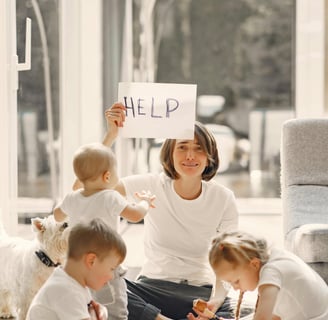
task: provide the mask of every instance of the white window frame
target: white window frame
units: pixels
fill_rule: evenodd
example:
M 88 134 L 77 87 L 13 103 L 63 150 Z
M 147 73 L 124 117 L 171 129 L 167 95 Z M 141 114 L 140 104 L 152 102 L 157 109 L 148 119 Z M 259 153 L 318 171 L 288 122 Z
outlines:
M 16 0 L 2 0 L 0 3 L 0 99 L 0 112 L 1 116 L 0 137 L 1 154 L 0 161 L 0 175 L 1 179 L 0 186 L 0 221 L 8 234 L 15 234 L 17 230 L 17 208 L 16 210 L 17 198 L 17 90 L 18 78 L 16 48 Z
M 327 115 L 327 102 L 326 100 L 327 76 L 325 76 L 327 50 L 325 36 L 328 13 L 328 0 L 296 0 L 296 55 L 295 59 L 296 69 L 295 81 L 296 83 L 295 93 L 296 115 L 301 118 L 308 117 L 322 117 Z

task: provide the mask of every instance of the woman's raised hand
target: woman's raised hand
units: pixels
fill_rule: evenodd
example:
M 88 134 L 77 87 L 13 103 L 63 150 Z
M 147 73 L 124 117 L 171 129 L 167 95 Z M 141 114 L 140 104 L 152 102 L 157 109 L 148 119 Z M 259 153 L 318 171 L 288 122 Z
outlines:
M 107 123 L 107 124 L 109 127 L 113 124 L 114 124 L 118 127 L 123 127 L 123 124 L 125 120 L 125 107 L 122 103 L 118 102 L 116 103 L 115 103 L 109 108 L 105 111 L 105 115 Z
M 107 124 L 107 132 L 103 140 L 103 144 L 109 147 L 111 147 L 117 136 L 119 127 L 123 127 L 123 124 L 125 120 L 125 107 L 122 103 L 116 102 L 118 103 L 115 103 L 109 108 L 105 111 L 105 116 Z

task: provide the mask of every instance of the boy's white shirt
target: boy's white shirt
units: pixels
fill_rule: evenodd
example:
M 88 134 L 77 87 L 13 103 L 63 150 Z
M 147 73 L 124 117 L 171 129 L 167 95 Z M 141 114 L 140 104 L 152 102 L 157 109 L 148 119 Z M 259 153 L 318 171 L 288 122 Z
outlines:
M 89 319 L 90 315 L 88 311 L 88 304 L 92 300 L 90 292 L 88 288 L 83 286 L 65 272 L 61 267 L 57 267 L 42 287 L 34 298 L 29 309 L 27 320 L 35 320 L 82 319 Z

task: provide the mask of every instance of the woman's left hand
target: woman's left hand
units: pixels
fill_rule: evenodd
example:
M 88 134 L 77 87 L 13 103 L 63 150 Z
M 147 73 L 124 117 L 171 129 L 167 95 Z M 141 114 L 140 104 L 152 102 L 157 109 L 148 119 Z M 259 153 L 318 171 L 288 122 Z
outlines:
M 199 315 L 196 317 L 191 313 L 190 312 L 187 316 L 187 319 L 190 320 L 209 320 L 209 318 L 207 317 L 203 317 Z M 222 320 L 227 320 L 229 319 L 225 319 L 221 317 L 217 319 Z M 233 320 L 235 319 L 230 319 Z
M 199 314 L 196 318 L 192 313 L 190 313 L 187 315 L 187 319 L 190 320 L 208 320 L 208 318 L 206 317 L 201 317 Z
M 217 303 L 213 300 L 206 301 L 199 299 L 202 303 L 206 303 L 206 306 L 203 312 L 202 312 L 198 309 L 194 307 L 193 306 L 193 310 L 197 315 L 197 317 L 196 317 L 191 313 L 190 312 L 187 316 L 188 320 L 207 320 L 214 317 L 215 315 L 215 310 L 219 309 L 218 308 Z

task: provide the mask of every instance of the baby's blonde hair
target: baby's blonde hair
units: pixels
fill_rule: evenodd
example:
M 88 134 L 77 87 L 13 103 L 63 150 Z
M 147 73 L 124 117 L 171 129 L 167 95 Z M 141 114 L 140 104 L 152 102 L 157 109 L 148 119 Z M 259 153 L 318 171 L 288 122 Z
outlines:
M 74 170 L 76 176 L 82 183 L 88 180 L 92 180 L 96 179 L 107 171 L 109 171 L 116 167 L 116 158 L 111 149 L 107 147 L 100 143 L 93 143 L 91 144 L 83 145 L 77 150 L 74 156 L 73 162 L 73 166 Z

